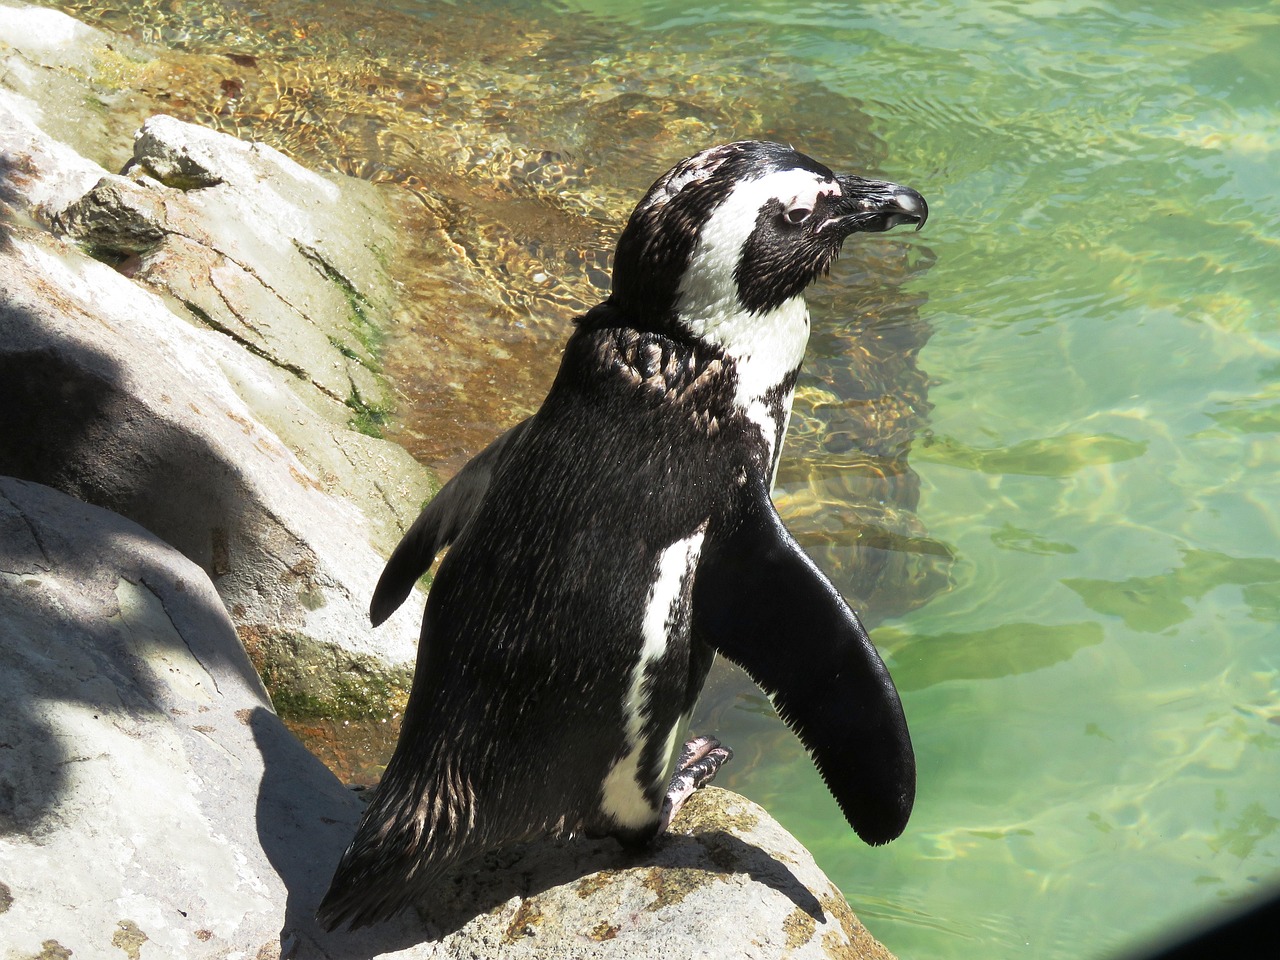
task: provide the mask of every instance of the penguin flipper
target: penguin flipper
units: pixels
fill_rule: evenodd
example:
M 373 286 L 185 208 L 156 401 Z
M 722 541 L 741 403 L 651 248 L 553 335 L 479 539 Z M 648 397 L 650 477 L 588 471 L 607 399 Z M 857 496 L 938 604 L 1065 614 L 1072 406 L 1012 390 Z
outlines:
M 376 585 L 370 605 L 370 617 L 374 626 L 380 625 L 405 601 L 416 582 L 431 566 L 438 552 L 455 540 L 471 520 L 484 498 L 494 471 L 507 450 L 523 431 L 530 420 L 525 420 L 508 430 L 468 462 L 454 477 L 449 480 L 426 506 L 392 553 Z
M 771 503 L 764 480 L 757 478 L 739 490 L 738 499 L 726 522 L 709 529 L 693 585 L 693 625 L 700 638 L 747 671 L 769 696 L 780 716 L 801 740 L 852 827 L 864 841 L 875 846 L 896 838 L 904 829 L 915 799 L 915 760 L 900 700 L 886 667 L 853 610 L 785 528 Z

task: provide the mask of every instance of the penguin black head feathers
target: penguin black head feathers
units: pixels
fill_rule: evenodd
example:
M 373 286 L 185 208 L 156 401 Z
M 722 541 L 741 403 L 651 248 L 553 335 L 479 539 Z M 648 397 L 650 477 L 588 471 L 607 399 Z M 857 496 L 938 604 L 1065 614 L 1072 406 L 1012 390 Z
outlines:
M 735 313 L 764 314 L 784 306 L 829 268 L 846 238 L 854 232 L 882 232 L 902 223 L 923 226 L 929 213 L 924 197 L 910 187 L 853 176 L 837 176 L 826 166 L 787 146 L 771 142 L 745 141 L 718 146 L 681 161 L 653 184 L 634 211 L 617 245 L 610 305 L 630 317 L 659 318 L 699 337 L 707 333 L 706 325 Z

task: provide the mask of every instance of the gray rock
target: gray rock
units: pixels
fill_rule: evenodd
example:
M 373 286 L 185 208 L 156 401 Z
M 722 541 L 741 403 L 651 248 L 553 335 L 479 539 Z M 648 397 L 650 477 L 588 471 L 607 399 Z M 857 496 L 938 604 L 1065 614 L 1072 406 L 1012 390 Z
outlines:
M 58 210 L 93 186 L 104 168 L 118 172 L 131 154 L 129 138 L 147 115 L 155 112 L 130 78 L 155 58 L 155 52 L 119 35 L 112 35 L 79 22 L 60 11 L 41 7 L 0 5 L 0 104 L 6 104 L 70 155 L 60 167 L 62 173 L 73 176 L 78 166 L 86 170 L 85 178 L 42 177 L 40 186 L 49 195 L 31 197 L 38 208 L 47 204 L 50 212 Z M 0 109 L 0 139 L 15 131 L 7 128 L 12 110 Z M 74 142 L 74 152 L 61 145 Z M 98 82 L 99 75 L 111 78 L 108 82 Z M 7 167 L 6 177 L 15 172 Z
M 219 957 L 276 953 L 291 889 L 317 885 L 351 829 L 359 804 L 281 725 L 205 573 L 138 525 L 47 488 L 0 478 L 0 685 L 6 706 L 0 715 L 0 877 L 6 909 L 0 925 L 5 955 L 107 957 L 131 943 L 141 957 Z M 303 829 L 315 844 L 314 863 L 287 845 Z
M 121 177 L 102 177 L 90 190 L 53 216 L 53 220 L 63 234 L 73 237 L 104 258 L 114 255 L 127 256 L 150 251 L 164 241 L 169 229 L 169 217 L 162 191 L 153 189 Z
M 350 178 L 340 183 L 307 171 L 277 151 L 162 115 L 149 119 L 137 134 L 130 178 L 104 175 L 93 188 L 53 217 L 55 231 L 81 243 L 96 256 L 114 264 L 136 257 L 126 268 L 131 277 L 157 291 L 196 322 L 218 330 L 341 405 L 386 403 L 371 345 L 390 313 L 391 285 L 381 266 L 392 246 L 385 213 L 371 185 Z
M 481 868 L 444 883 L 430 910 L 421 911 L 433 930 L 444 932 L 449 957 L 498 956 L 531 960 L 576 957 L 625 960 L 672 958 L 751 958 L 835 958 L 889 960 L 893 956 L 860 925 L 840 891 L 823 875 L 808 852 L 758 805 L 729 791 L 708 787 L 692 795 L 666 835 L 642 855 L 627 854 L 611 841 L 542 842 L 488 856 Z
M 352 503 L 328 494 L 322 481 L 254 414 L 223 369 L 253 389 L 258 406 L 275 404 L 282 415 L 303 417 L 306 407 L 262 369 L 264 365 L 217 334 L 179 321 L 158 298 L 115 271 L 36 229 L 15 227 L 0 251 L 0 412 L 0 471 L 50 485 L 130 517 L 183 552 L 212 576 L 243 637 L 284 665 L 314 646 L 330 652 L 331 673 L 300 672 L 298 696 L 326 702 L 348 670 L 359 672 L 396 664 L 406 676 L 416 648 L 416 613 L 407 611 L 374 634 L 365 609 L 383 562 L 368 540 L 370 523 Z M 332 448 L 333 427 L 323 423 L 314 428 L 316 447 Z M 394 483 L 395 448 L 383 443 L 389 483 Z
M 41 76 L 73 80 L 92 57 L 74 52 L 78 43 L 104 46 L 98 32 L 36 10 L 0 11 L 0 36 L 26 46 L 8 56 L 43 68 L 14 69 L 0 81 L 0 158 L 6 171 L 0 202 L 7 225 L 0 267 L 0 471 L 48 484 L 127 515 L 177 547 L 211 574 L 244 639 L 270 668 L 276 693 L 301 710 L 355 713 L 394 708 L 415 656 L 418 604 L 374 634 L 364 612 L 385 555 L 429 496 L 435 481 L 398 446 L 358 432 L 348 421 L 377 407 L 384 391 L 370 347 L 390 311 L 393 287 L 382 265 L 392 242 L 375 189 L 364 182 L 313 175 L 277 152 L 160 116 L 147 121 L 137 140 L 131 177 L 111 175 L 37 127 Z M 184 178 L 181 189 L 162 184 L 155 174 Z M 24 94 L 3 87 L 12 77 L 22 78 Z M 35 27 L 50 27 L 43 45 L 31 37 Z
M 386 925 L 330 935 L 318 929 L 312 915 L 362 806 L 279 722 L 204 571 L 136 524 L 40 485 L 0 478 L 0 731 L 0 935 L 8 955 L 112 957 L 118 948 L 141 958 L 265 957 L 544 958 L 887 958 L 803 848 L 754 803 L 713 787 L 691 797 L 669 835 L 644 854 L 626 854 L 612 841 L 546 841 L 500 852 L 445 879 L 432 901 Z
M 46 135 L 31 117 L 39 112 L 32 102 L 10 90 L 0 87 L 0 157 L 3 161 L 3 175 L 0 179 L 0 207 L 7 207 L 10 212 L 45 219 L 90 188 L 103 174 L 102 168 L 83 157 L 70 147 Z

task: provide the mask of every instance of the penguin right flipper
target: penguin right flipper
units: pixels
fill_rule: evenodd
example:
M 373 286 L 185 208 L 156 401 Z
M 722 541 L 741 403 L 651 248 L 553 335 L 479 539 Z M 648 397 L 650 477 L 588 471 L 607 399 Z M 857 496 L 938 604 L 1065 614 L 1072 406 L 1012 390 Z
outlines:
M 437 553 L 456 539 L 471 520 L 484 498 L 496 466 L 530 421 L 525 420 L 505 432 L 467 463 L 437 494 L 426 506 L 394 550 L 377 583 L 370 605 L 370 618 L 375 627 L 384 622 L 407 598 L 417 580 L 431 567 Z
M 888 671 L 852 608 L 785 529 L 770 500 L 765 480 L 758 477 L 739 488 L 728 516 L 709 530 L 696 573 L 693 590 L 693 622 L 699 638 L 742 667 L 770 696 L 777 712 L 807 748 L 825 782 L 858 835 L 872 846 L 888 842 L 902 833 L 913 806 L 915 789 L 915 761 L 901 703 Z

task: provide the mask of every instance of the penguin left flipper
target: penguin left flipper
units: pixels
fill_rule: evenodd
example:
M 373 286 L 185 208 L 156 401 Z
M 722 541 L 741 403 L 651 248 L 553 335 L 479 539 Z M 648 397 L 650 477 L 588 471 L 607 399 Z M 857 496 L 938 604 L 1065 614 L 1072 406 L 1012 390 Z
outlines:
M 454 477 L 449 480 L 426 506 L 394 550 L 376 585 L 370 605 L 370 618 L 375 627 L 385 621 L 407 598 L 417 580 L 431 567 L 437 553 L 455 540 L 470 521 L 483 501 L 494 472 L 503 457 L 531 422 L 527 419 L 508 430 L 468 462 Z
M 779 715 L 802 741 L 852 827 L 864 841 L 875 846 L 896 838 L 906 826 L 915 798 L 915 760 L 900 700 L 885 666 L 854 611 L 787 531 L 772 504 L 763 478 L 757 477 L 740 487 L 727 517 L 708 531 L 693 586 L 693 625 L 700 639 L 740 666 L 768 693 Z

